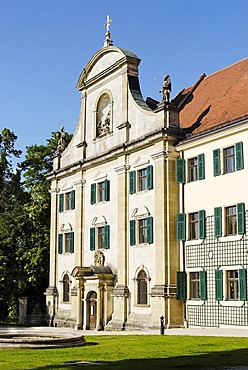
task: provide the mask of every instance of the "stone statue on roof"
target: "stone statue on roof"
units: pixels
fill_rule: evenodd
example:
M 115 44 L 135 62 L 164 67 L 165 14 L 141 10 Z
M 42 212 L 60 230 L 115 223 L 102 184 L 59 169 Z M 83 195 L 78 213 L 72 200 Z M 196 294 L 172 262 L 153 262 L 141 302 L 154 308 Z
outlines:
M 170 78 L 168 74 L 165 74 L 164 77 L 164 82 L 162 88 L 162 90 L 160 91 L 162 94 L 162 102 L 170 102 L 171 85 L 171 83 Z
M 64 131 L 64 127 L 61 127 L 60 131 L 56 133 L 56 136 L 59 137 L 56 151 L 56 154 L 60 154 L 65 148 L 65 144 L 66 134 Z

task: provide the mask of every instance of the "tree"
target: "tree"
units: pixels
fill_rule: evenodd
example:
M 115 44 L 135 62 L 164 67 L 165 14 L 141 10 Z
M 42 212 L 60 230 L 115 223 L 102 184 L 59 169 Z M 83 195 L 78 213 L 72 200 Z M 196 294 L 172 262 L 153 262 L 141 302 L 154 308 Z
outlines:
M 20 235 L 19 231 L 20 227 L 19 216 L 22 214 L 19 206 L 25 201 L 26 195 L 22 188 L 20 171 L 13 169 L 12 160 L 20 157 L 22 151 L 14 149 L 17 138 L 13 132 L 6 128 L 4 128 L 0 134 L 0 312 L 3 317 L 7 315 L 12 309 L 18 287 L 19 275 L 19 269 L 15 262 L 15 252 L 20 242 Z
M 18 251 L 18 257 L 23 265 L 23 269 L 26 276 L 26 285 L 23 284 L 25 295 L 29 296 L 32 307 L 41 305 L 45 303 L 44 293 L 48 285 L 49 269 L 50 230 L 50 196 L 49 192 L 50 184 L 46 177 L 47 174 L 52 171 L 53 165 L 53 158 L 58 145 L 58 136 L 53 132 L 50 139 L 48 139 L 46 145 L 34 145 L 27 147 L 25 159 L 21 166 L 23 173 L 24 184 L 25 189 L 29 196 L 28 200 L 24 206 L 24 211 L 26 215 L 28 227 L 28 234 L 24 235 L 22 244 Z M 66 146 L 71 139 L 71 135 L 66 134 L 65 139 Z
M 0 135 L 0 310 L 2 317 L 17 313 L 19 296 L 27 296 L 33 310 L 38 307 L 38 311 L 45 303 L 44 293 L 48 283 L 50 223 L 50 204 L 49 183 L 46 176 L 52 170 L 53 158 L 58 145 L 58 136 L 54 132 L 46 145 L 34 145 L 27 148 L 25 160 L 14 169 L 13 164 L 13 159 L 17 160 L 21 154 L 20 150 L 14 149 L 17 138 L 14 133 L 5 128 Z M 70 140 L 71 135 L 65 134 L 65 140 L 66 146 Z

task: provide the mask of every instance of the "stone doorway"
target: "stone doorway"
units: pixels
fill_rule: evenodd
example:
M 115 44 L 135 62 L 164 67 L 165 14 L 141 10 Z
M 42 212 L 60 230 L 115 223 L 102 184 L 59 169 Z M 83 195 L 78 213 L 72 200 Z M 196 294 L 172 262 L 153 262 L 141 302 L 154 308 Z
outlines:
M 90 330 L 94 330 L 96 328 L 97 320 L 97 293 L 94 291 L 90 291 L 88 297 L 88 316 L 89 328 Z

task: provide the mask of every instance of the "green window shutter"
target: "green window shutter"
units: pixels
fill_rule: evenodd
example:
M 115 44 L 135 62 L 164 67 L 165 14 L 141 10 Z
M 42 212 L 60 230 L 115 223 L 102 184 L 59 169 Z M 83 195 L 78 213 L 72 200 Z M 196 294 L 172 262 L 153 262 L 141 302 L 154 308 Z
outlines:
M 200 270 L 199 276 L 200 274 L 200 299 L 203 300 L 207 300 L 207 274 L 205 270 L 201 271 Z
M 90 204 L 95 204 L 96 202 L 96 184 L 94 183 L 92 183 L 91 186 L 90 200 Z
M 70 235 L 70 253 L 74 253 L 74 232 L 71 232 Z
M 243 301 L 246 301 L 247 299 L 247 270 L 245 269 L 240 269 L 239 272 L 239 299 Z
M 198 154 L 198 179 L 200 180 L 205 179 L 205 156 L 204 154 L 200 154 L 199 156 Z
M 90 229 L 90 250 L 93 251 L 95 250 L 95 228 L 93 227 L 91 228 Z
M 134 194 L 136 191 L 136 173 L 135 171 L 131 171 L 129 174 L 129 190 L 130 194 Z
M 135 225 L 136 225 L 135 220 L 130 220 L 130 245 L 132 246 L 136 244 Z
M 62 193 L 63 194 L 59 194 L 59 212 L 63 212 L 64 208 L 64 194 Z
M 104 199 L 105 201 L 109 201 L 110 199 L 110 181 L 106 179 L 104 181 Z
M 199 237 L 200 239 L 204 239 L 205 237 L 205 210 L 200 210 L 199 213 Z
M 238 203 L 237 206 L 237 218 L 238 234 L 241 235 L 245 234 L 245 204 L 243 203 Z
M 240 170 L 244 169 L 243 151 L 243 142 L 239 142 L 235 144 L 236 158 L 236 170 Z
M 63 250 L 63 234 L 58 234 L 58 254 L 62 254 Z
M 180 300 L 186 300 L 187 298 L 187 277 L 186 272 L 177 271 L 177 299 Z
M 186 214 L 184 213 L 178 213 L 176 216 L 176 225 L 177 231 L 176 236 L 177 234 L 177 240 L 185 241 L 186 239 Z
M 215 297 L 217 301 L 219 301 L 223 300 L 223 271 L 221 270 L 215 270 Z
M 104 249 L 109 249 L 110 247 L 110 227 L 109 225 L 105 225 L 104 228 Z
M 72 190 L 71 192 L 71 196 L 70 200 L 71 204 L 70 205 L 70 209 L 75 209 L 75 190 Z
M 176 161 L 176 182 L 179 183 L 185 183 L 185 160 L 181 158 L 178 158 Z
M 151 217 L 147 217 L 146 221 L 147 223 L 147 243 L 149 244 L 153 243 L 153 217 L 149 216 Z
M 220 149 L 216 149 L 214 150 L 213 151 L 213 162 L 214 176 L 222 175 L 221 174 L 221 168 L 220 153 Z
M 221 237 L 222 235 L 222 208 L 220 207 L 215 207 L 214 210 L 214 222 L 215 236 L 217 237 Z
M 153 187 L 153 166 L 151 165 L 150 164 L 147 168 L 147 189 L 152 189 Z

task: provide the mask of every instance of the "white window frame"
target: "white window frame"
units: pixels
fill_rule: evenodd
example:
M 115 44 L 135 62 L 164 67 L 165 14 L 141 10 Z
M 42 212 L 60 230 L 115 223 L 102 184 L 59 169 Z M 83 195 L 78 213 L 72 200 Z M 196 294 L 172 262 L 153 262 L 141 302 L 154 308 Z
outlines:
M 236 270 L 244 269 L 243 268 L 243 266 L 239 265 L 231 266 L 223 266 L 218 269 L 223 271 L 223 300 L 218 302 L 221 304 L 219 305 L 226 306 L 241 307 L 244 305 L 244 301 L 236 300 L 228 300 L 227 298 L 228 294 L 227 289 L 227 271 Z M 239 282 L 238 283 L 239 285 Z

